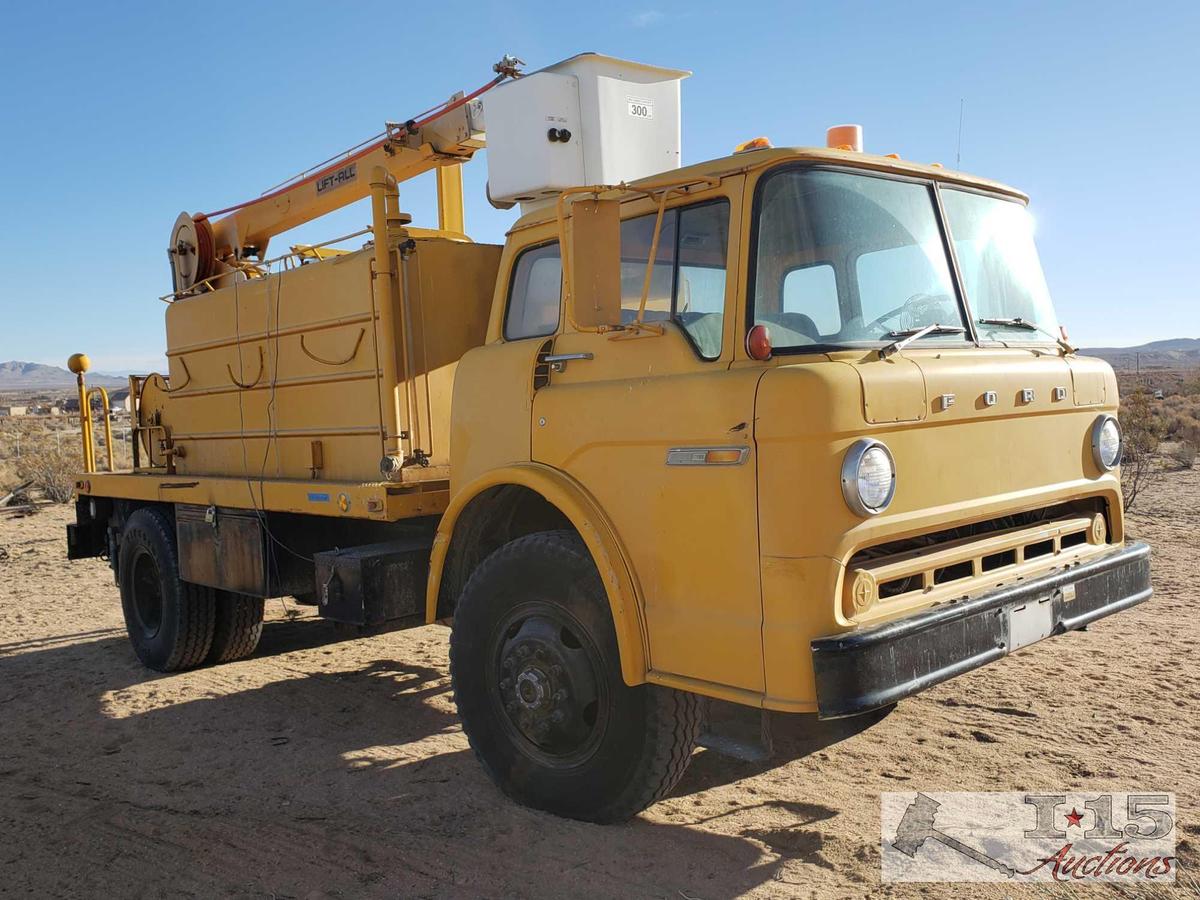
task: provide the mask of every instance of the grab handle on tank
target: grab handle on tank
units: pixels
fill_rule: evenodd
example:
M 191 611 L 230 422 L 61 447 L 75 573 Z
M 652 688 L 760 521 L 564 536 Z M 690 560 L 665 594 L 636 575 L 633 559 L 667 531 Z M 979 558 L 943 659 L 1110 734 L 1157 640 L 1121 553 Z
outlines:
M 186 359 L 181 354 L 177 359 L 186 377 L 182 383 L 176 386 L 171 387 L 167 379 L 162 374 L 155 372 L 151 373 L 143 379 L 143 382 L 152 379 L 157 379 L 161 384 L 161 388 L 165 393 L 170 394 L 177 392 L 185 388 L 191 382 L 192 378 L 190 371 L 186 363 Z
M 361 328 L 359 334 L 349 355 L 343 359 L 339 360 L 335 360 L 327 359 L 317 355 L 307 348 L 305 341 L 305 335 L 300 334 L 300 345 L 303 352 L 313 360 L 326 365 L 333 366 L 339 366 L 347 364 L 355 358 L 365 335 L 365 328 Z
M 238 380 L 234 375 L 230 363 L 226 364 L 229 377 L 233 384 L 242 389 L 250 389 L 258 385 L 262 378 L 264 373 L 265 365 L 263 350 L 261 345 L 257 347 L 259 355 L 259 370 L 257 375 L 253 381 L 248 383 L 244 383 Z

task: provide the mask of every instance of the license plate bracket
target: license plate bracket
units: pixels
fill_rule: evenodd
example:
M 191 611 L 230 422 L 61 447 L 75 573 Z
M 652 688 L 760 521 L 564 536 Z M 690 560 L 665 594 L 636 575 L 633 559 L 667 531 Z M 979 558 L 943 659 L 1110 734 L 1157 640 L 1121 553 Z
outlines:
M 1037 642 L 1051 635 L 1054 629 L 1053 604 L 1053 594 L 1043 597 L 1029 600 L 1010 607 L 1008 611 L 1009 629 L 1008 651 L 1012 652 Z

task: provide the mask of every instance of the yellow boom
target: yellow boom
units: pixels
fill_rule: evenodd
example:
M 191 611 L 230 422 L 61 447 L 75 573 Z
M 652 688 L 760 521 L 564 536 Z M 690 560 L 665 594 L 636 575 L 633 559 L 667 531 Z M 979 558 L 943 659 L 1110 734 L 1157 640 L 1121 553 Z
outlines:
M 517 77 L 520 60 L 507 56 L 493 66 L 496 77 L 470 94 L 459 93 L 420 118 L 400 124 L 388 123 L 383 134 L 291 179 L 260 197 L 210 213 L 180 215 L 173 227 L 169 249 L 176 293 L 207 282 L 219 287 L 222 275 L 245 267 L 244 260 L 264 260 L 270 238 L 370 195 L 371 174 L 380 166 L 399 183 L 433 170 L 437 172 L 439 229 L 461 235 L 464 230 L 462 183 L 459 167 L 484 146 L 484 135 L 472 111 L 472 101 L 507 78 Z

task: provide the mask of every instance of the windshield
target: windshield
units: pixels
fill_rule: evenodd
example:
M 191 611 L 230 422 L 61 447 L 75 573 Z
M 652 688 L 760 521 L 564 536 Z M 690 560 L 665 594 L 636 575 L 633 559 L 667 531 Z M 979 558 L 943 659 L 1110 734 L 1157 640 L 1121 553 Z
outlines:
M 1017 202 L 962 190 L 942 188 L 941 198 L 953 239 L 964 288 L 981 341 L 1043 342 L 1059 335 L 1059 328 L 1033 239 L 1033 221 L 1025 207 Z
M 752 320 L 768 326 L 774 350 L 801 350 L 816 346 L 890 341 L 931 325 L 944 326 L 920 338 L 922 344 L 962 343 L 965 326 L 953 283 L 930 185 L 864 175 L 814 169 L 784 169 L 767 176 L 760 190 Z

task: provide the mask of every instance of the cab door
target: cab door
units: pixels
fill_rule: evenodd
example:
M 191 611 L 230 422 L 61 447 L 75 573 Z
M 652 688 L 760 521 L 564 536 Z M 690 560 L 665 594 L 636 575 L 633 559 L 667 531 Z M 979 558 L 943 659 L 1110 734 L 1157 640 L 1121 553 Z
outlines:
M 549 383 L 533 395 L 532 458 L 567 472 L 592 494 L 610 518 L 630 558 L 641 593 L 651 670 L 759 692 L 763 689 L 753 413 L 759 369 L 731 369 L 740 316 L 736 314 L 742 177 L 667 207 L 646 305 L 646 320 L 663 328 L 663 335 L 595 334 L 564 327 L 554 339 Z M 622 227 L 623 319 L 629 323 L 638 313 L 655 217 L 648 202 L 645 215 L 627 218 Z

